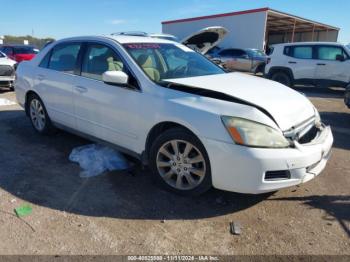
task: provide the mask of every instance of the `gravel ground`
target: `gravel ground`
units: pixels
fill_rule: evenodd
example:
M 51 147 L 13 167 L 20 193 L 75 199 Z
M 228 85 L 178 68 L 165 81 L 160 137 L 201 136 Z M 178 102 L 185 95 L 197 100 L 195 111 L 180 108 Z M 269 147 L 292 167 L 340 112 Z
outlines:
M 74 147 L 90 142 L 62 131 L 51 137 L 41 137 L 34 132 L 29 121 L 18 105 L 0 105 L 0 254 L 186 254 L 251 254 L 345 254 L 350 255 L 350 112 L 342 102 L 343 91 L 330 89 L 300 88 L 302 92 L 306 93 L 321 112 L 323 120 L 332 126 L 335 138 L 333 154 L 325 171 L 317 178 L 303 185 L 264 195 L 246 195 L 220 191 L 214 189 L 201 197 L 189 198 L 180 197 L 159 189 L 151 182 L 147 171 L 137 170 L 132 174 L 124 172 L 113 172 L 93 178 L 83 179 L 79 177 L 79 166 L 68 161 L 68 155 Z M 28 202 L 33 208 L 32 214 L 19 220 L 14 214 L 13 209 Z M 242 234 L 238 236 L 231 235 L 229 229 L 229 221 L 239 221 L 242 226 Z M 0 91 L 0 97 L 15 101 L 14 92 Z

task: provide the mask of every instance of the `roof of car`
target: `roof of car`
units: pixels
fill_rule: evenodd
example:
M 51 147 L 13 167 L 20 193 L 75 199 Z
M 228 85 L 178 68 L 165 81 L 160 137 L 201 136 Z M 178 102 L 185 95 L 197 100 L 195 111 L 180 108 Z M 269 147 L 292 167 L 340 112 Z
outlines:
M 59 40 L 56 42 L 71 41 L 77 41 L 94 40 L 109 39 L 114 40 L 119 43 L 121 44 L 132 43 L 174 43 L 174 41 L 146 36 L 141 36 L 121 35 L 102 35 L 98 36 L 83 36 L 67 38 Z
M 336 42 L 295 42 L 293 43 L 288 43 L 274 44 L 271 46 L 277 46 L 294 45 L 333 45 L 338 46 L 343 44 Z

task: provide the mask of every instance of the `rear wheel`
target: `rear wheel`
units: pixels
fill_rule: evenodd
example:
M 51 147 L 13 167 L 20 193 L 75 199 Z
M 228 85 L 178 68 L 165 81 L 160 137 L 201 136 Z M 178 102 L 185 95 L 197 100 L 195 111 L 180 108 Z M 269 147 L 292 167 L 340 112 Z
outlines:
M 291 77 L 287 73 L 280 71 L 273 73 L 271 77 L 271 80 L 275 81 L 287 86 L 292 87 L 293 85 Z
M 45 107 L 42 101 L 37 95 L 33 94 L 28 98 L 28 111 L 31 122 L 34 129 L 39 133 L 44 135 L 48 134 L 52 132 L 54 128 L 53 127 L 50 120 Z
M 182 195 L 198 195 L 210 189 L 212 185 L 211 180 L 211 175 L 209 159 L 204 147 L 197 137 L 184 129 L 180 128 L 174 128 L 166 131 L 157 138 L 151 147 L 150 154 L 150 166 L 155 180 L 167 189 Z

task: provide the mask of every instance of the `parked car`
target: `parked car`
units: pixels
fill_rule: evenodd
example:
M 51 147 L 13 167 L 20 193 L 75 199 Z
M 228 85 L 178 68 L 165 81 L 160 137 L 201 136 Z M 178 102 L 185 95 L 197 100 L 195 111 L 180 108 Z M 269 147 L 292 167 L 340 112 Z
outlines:
M 17 62 L 7 57 L 4 53 L 0 52 L 0 87 L 7 87 L 13 90 L 15 75 L 15 71 L 17 64 Z
M 333 86 L 342 87 L 346 87 L 350 82 L 350 50 L 338 43 L 329 42 L 302 42 L 298 43 L 279 44 L 272 47 L 270 56 L 271 62 L 265 67 L 265 73 L 267 77 L 288 86 L 292 86 L 296 84 L 311 85 L 325 87 Z
M 24 61 L 31 60 L 36 54 L 37 53 L 35 48 L 33 46 L 23 45 L 3 45 L 0 47 L 0 51 L 4 53 L 10 58 L 14 60 L 19 63 L 19 62 Z
M 236 72 L 228 73 L 205 57 L 180 43 L 156 38 L 117 35 L 113 36 L 78 37 L 59 40 L 46 47 L 31 61 L 22 62 L 18 67 L 15 89 L 18 102 L 25 110 L 35 130 L 41 134 L 48 134 L 55 126 L 80 135 L 110 145 L 138 158 L 151 169 L 153 178 L 166 188 L 184 195 L 202 193 L 213 186 L 219 189 L 244 193 L 260 193 L 273 191 L 303 183 L 315 178 L 324 168 L 329 157 L 333 140 L 331 129 L 322 123 L 318 111 L 305 96 L 276 82 Z
M 241 71 L 255 73 L 253 74 L 259 73 L 263 73 L 265 65 L 268 63 L 268 58 L 264 52 L 257 49 L 247 49 L 232 48 L 219 50 L 217 52 L 213 52 L 209 54 L 209 58 L 218 64 L 223 66 L 226 69 L 230 71 Z

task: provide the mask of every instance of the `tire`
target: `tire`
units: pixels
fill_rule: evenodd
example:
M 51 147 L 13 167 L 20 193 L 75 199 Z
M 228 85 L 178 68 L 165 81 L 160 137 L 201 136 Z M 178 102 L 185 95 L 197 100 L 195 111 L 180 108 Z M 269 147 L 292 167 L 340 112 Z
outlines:
M 280 71 L 273 73 L 271 77 L 271 80 L 278 82 L 289 87 L 291 87 L 293 86 L 292 79 L 289 75 L 290 74 Z
M 344 101 L 345 105 L 349 108 L 350 108 L 350 83 L 346 88 L 345 92 Z
M 53 133 L 54 129 L 43 102 L 42 101 L 36 94 L 32 94 L 28 99 L 28 114 L 32 125 L 36 132 L 43 135 L 48 135 Z
M 181 195 L 194 196 L 202 194 L 207 191 L 212 187 L 211 170 L 209 159 L 206 151 L 203 145 L 198 138 L 188 131 L 182 128 L 174 128 L 166 131 L 157 138 L 153 143 L 150 150 L 149 159 L 150 168 L 152 172 L 152 176 L 155 181 L 164 188 Z M 175 153 L 177 149 L 178 154 Z

